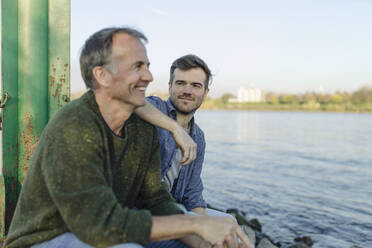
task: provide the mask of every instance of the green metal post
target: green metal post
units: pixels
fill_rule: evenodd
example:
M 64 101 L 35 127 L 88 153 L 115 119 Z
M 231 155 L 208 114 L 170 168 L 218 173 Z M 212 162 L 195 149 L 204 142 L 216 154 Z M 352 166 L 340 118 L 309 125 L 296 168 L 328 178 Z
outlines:
M 2 0 L 2 11 L 3 15 L 2 28 L 2 42 L 3 54 L 2 58 L 3 88 L 3 93 L 9 93 L 10 97 L 3 110 L 3 172 L 5 189 L 1 189 L 5 194 L 5 204 L 1 204 L 5 209 L 5 213 L 0 210 L 2 227 L 0 237 L 6 234 L 12 218 L 20 190 L 24 180 L 35 148 L 39 140 L 40 134 L 51 116 L 69 100 L 70 76 L 70 61 L 69 57 L 70 51 L 70 0 Z
M 2 124 L 3 128 L 2 135 L 2 156 L 3 160 L 2 173 L 4 183 L 4 187 L 0 185 L 1 199 L 5 202 L 0 202 L 2 207 L 0 212 L 1 222 L 0 238 L 4 238 L 5 230 L 11 220 L 9 213 L 13 213 L 20 189 L 18 178 L 18 130 L 18 44 L 18 1 L 6 0 L 2 0 L 2 59 L 1 63 L 2 67 L 2 95 L 8 93 L 11 97 L 6 103 L 5 108 L 2 109 Z
M 18 180 L 22 185 L 33 154 L 34 149 L 38 142 L 39 137 L 48 119 L 48 86 L 47 82 L 48 68 L 48 0 L 18 0 L 19 4 L 19 39 L 18 44 L 19 48 L 18 53 L 19 76 L 18 81 L 18 95 L 19 105 L 18 110 L 19 132 L 18 140 L 19 148 L 19 155 Z

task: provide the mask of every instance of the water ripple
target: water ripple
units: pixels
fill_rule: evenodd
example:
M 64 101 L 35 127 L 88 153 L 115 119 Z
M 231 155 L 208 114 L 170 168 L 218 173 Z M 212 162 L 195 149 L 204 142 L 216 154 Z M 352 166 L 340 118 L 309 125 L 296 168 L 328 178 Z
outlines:
M 205 188 L 204 196 L 209 203 L 223 209 L 234 207 L 241 209 L 246 212 L 249 218 L 258 218 L 262 222 L 264 231 L 278 241 L 290 243 L 295 236 L 310 235 L 315 241 L 314 248 L 327 247 L 348 248 L 354 244 L 363 247 L 372 247 L 372 154 L 369 149 L 372 145 L 372 115 L 310 113 L 232 112 L 205 111 L 198 113 L 197 121 L 206 133 L 207 141 L 207 149 L 202 177 Z

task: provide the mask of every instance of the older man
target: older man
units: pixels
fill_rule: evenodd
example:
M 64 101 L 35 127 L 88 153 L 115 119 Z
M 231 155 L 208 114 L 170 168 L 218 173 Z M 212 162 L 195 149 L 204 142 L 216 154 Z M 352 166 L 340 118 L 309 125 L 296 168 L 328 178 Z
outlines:
M 80 98 L 63 107 L 51 120 L 43 132 L 37 147 L 18 201 L 16 209 L 4 247 L 70 247 L 138 247 L 152 241 L 181 238 L 194 247 L 200 244 L 206 246 L 212 245 L 234 247 L 238 246 L 235 237 L 240 237 L 248 247 L 249 241 L 239 227 L 232 221 L 227 218 L 222 219 L 182 215 L 160 179 L 160 164 L 158 139 L 155 127 L 140 119 L 133 111 L 138 107 L 145 105 L 145 90 L 152 80 L 146 50 L 143 43 L 147 38 L 141 33 L 131 28 L 108 28 L 93 34 L 86 42 L 82 50 L 80 61 L 82 75 L 87 86 L 90 90 Z

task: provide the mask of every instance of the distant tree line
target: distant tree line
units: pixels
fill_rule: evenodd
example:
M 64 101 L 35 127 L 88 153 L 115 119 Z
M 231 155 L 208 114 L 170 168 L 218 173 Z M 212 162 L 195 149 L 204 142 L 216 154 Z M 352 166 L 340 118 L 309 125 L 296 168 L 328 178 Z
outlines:
M 369 102 L 372 103 L 372 86 L 364 86 L 351 93 L 346 91 L 337 91 L 333 94 L 327 93 L 312 92 L 308 92 L 300 94 L 289 94 L 283 93 L 279 94 L 271 92 L 265 93 L 265 99 L 267 103 L 274 104 L 304 104 L 309 103 L 330 104 L 353 103 L 365 103 Z
M 202 107 L 206 109 L 257 110 L 290 110 L 317 111 L 328 111 L 351 112 L 372 112 L 372 87 L 367 85 L 366 85 L 353 92 L 341 91 L 337 91 L 333 93 L 308 92 L 297 94 L 266 92 L 264 95 L 264 101 L 259 103 L 243 102 L 245 103 L 232 102 L 231 99 L 236 99 L 236 97 L 230 93 L 224 94 L 218 98 L 212 99 L 208 97 Z
M 363 103 L 372 102 L 372 87 L 367 85 L 366 85 L 351 93 L 346 91 L 337 91 L 332 94 L 328 93 L 312 92 L 308 92 L 297 94 L 281 93 L 269 92 L 265 93 L 265 102 L 272 104 L 304 104 L 308 103 L 331 104 L 337 104 L 349 102 L 354 103 Z M 226 93 L 217 99 L 224 103 L 230 102 L 228 100 L 236 97 L 230 93 Z

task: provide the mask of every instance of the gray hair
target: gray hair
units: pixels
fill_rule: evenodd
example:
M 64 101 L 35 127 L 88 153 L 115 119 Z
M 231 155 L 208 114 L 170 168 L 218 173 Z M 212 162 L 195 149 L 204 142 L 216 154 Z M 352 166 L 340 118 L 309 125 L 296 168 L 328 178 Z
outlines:
M 177 59 L 172 63 L 170 70 L 170 79 L 169 81 L 171 84 L 174 79 L 174 73 L 175 69 L 179 68 L 181 70 L 187 70 L 195 68 L 200 68 L 205 72 L 206 76 L 205 85 L 205 89 L 209 89 L 208 88 L 212 79 L 212 74 L 208 66 L 202 59 L 197 56 L 192 54 L 188 54 Z
M 106 28 L 99 31 L 90 36 L 86 41 L 82 49 L 80 56 L 80 64 L 81 74 L 84 81 L 88 89 L 96 89 L 96 81 L 93 75 L 93 68 L 97 66 L 104 66 L 112 72 L 114 69 L 110 65 L 111 61 L 112 45 L 113 38 L 115 34 L 120 33 L 125 33 L 140 40 L 141 42 L 146 43 L 147 39 L 145 35 L 139 31 L 132 28 L 126 27 L 114 27 L 110 28 Z

